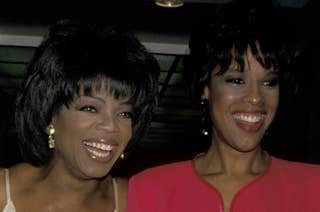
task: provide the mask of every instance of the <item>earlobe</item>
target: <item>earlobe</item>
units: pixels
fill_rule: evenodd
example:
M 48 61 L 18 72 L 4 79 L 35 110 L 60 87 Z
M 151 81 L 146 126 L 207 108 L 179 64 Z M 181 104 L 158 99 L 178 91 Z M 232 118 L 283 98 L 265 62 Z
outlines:
M 51 123 L 50 121 L 51 124 L 55 124 L 56 120 L 55 114 L 51 119 Z
M 209 90 L 208 86 L 205 86 L 203 90 L 203 92 L 201 98 L 202 99 L 209 99 Z

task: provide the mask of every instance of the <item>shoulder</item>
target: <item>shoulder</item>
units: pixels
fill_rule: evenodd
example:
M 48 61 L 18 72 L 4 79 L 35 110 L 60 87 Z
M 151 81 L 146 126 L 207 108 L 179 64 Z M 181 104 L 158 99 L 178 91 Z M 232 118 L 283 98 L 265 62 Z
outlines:
M 18 192 L 19 192 L 26 189 L 33 188 L 31 187 L 35 184 L 32 183 L 33 180 L 38 178 L 39 176 L 39 168 L 26 163 L 20 163 L 13 166 L 8 169 L 9 170 L 8 175 L 9 173 L 9 184 L 11 192 L 12 197 L 16 194 L 13 193 Z M 0 185 L 4 184 L 5 187 L 5 171 L 3 170 L 0 175 L 0 180 L 1 184 Z
M 130 184 L 134 181 L 138 183 L 140 182 L 144 184 L 148 182 L 152 183 L 154 182 L 158 184 L 162 182 L 174 182 L 174 180 L 180 178 L 180 180 L 182 176 L 186 176 L 190 175 L 191 172 L 192 174 L 192 163 L 189 159 L 188 161 L 184 161 L 167 164 L 150 168 L 147 169 L 133 176 L 130 180 Z
M 308 182 L 316 183 L 320 185 L 320 165 L 318 164 L 312 164 L 299 162 L 289 161 L 281 159 L 275 158 L 273 156 L 272 161 L 273 167 L 280 173 L 287 176 L 289 179 L 299 181 L 300 183 L 303 182 L 310 183 Z
M 147 169 L 139 173 L 134 176 L 135 178 L 150 179 L 154 179 L 152 178 L 158 179 L 156 180 L 163 178 L 161 179 L 169 178 L 177 176 L 177 174 L 182 174 L 188 172 L 190 172 L 190 169 L 192 169 L 192 165 L 191 161 L 181 161 L 183 162 L 179 162 L 167 164 L 150 168 Z
M 181 188 L 187 187 L 191 184 L 190 181 L 193 172 L 192 167 L 192 161 L 183 161 L 185 162 L 180 162 L 163 165 L 147 169 L 131 177 L 129 182 L 128 203 L 128 211 L 155 211 L 154 209 L 156 206 L 158 211 L 167 211 L 163 208 L 170 202 L 170 197 L 176 193 L 176 191 L 182 191 Z
M 4 168 L 0 168 L 0 209 L 1 211 L 4 207 L 6 202 L 6 197 L 5 193 L 6 195 L 5 184 L 5 173 Z
M 7 182 L 9 186 L 9 190 L 11 191 L 11 196 L 13 192 L 12 191 L 14 187 L 20 187 L 21 185 L 20 181 L 16 180 L 16 179 L 18 176 L 23 174 L 21 168 L 20 170 L 20 165 L 18 165 L 8 168 L 1 168 L 0 171 L 0 212 L 5 207 L 7 199 Z M 8 174 L 8 181 L 6 178 L 6 174 Z
M 277 194 L 280 195 L 283 200 L 288 202 L 291 207 L 300 208 L 299 212 L 300 211 L 319 211 L 320 180 L 320 165 L 289 161 L 273 158 L 271 168 L 272 172 L 271 174 L 273 177 L 271 181 L 269 179 L 269 184 L 268 184 L 270 188 L 277 188 Z
M 272 158 L 272 163 L 276 165 L 278 167 L 276 168 L 281 168 L 291 172 L 299 172 L 297 173 L 303 172 L 304 174 L 308 174 L 311 172 L 314 174 L 320 174 L 320 164 L 313 164 L 300 162 L 290 161 L 273 157 Z
M 119 189 L 123 190 L 121 191 L 126 191 L 128 186 L 128 179 L 123 177 L 118 177 L 113 179 L 117 180 L 116 181 Z

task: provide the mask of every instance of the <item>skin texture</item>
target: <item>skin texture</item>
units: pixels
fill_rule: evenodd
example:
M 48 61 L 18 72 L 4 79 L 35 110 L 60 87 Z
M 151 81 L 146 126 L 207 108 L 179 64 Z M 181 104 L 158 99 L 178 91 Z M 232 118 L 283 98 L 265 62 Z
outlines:
M 53 118 L 52 122 L 55 129 L 56 150 L 52 164 L 58 164 L 69 172 L 70 174 L 83 179 L 90 178 L 97 178 L 105 176 L 110 170 L 117 159 L 123 151 L 132 135 L 131 118 L 131 105 L 127 104 L 126 99 L 118 100 L 105 93 L 101 93 L 93 96 L 82 96 L 71 104 L 68 110 L 64 105 L 61 109 Z M 101 144 L 110 145 L 113 149 L 109 157 L 99 157 L 89 152 L 90 150 L 102 155 L 106 152 L 99 149 L 85 144 Z
M 255 59 L 249 46 L 245 56 L 244 71 L 240 73 L 240 67 L 233 59 L 230 65 L 228 71 L 221 75 L 216 74 L 220 69 L 219 65 L 214 69 L 212 73 L 209 85 L 204 88 L 202 99 L 209 99 L 209 109 L 212 122 L 212 144 L 207 153 L 195 160 L 195 167 L 200 176 L 219 191 L 223 198 L 225 211 L 229 211 L 234 196 L 242 187 L 262 174 L 267 168 L 269 163 L 267 154 L 261 150 L 260 143 L 263 136 L 273 120 L 277 110 L 279 99 L 279 95 L 278 76 L 276 71 L 272 70 L 267 70 Z
M 17 211 L 113 211 L 114 207 L 114 194 L 111 177 L 108 173 L 127 145 L 132 135 L 131 106 L 125 98 L 116 99 L 104 91 L 95 93 L 91 96 L 81 96 L 75 99 L 68 107 L 64 106 L 53 116 L 52 123 L 55 129 L 54 140 L 55 138 L 55 146 L 54 155 L 49 165 L 40 167 L 35 167 L 25 163 L 19 164 L 10 169 L 10 176 L 11 194 Z M 117 179 L 119 196 L 120 211 L 125 211 L 125 204 L 127 189 L 127 179 Z M 113 149 L 108 157 L 101 157 L 107 153 L 97 147 L 92 146 L 93 143 L 100 144 L 110 144 Z M 2 209 L 6 203 L 5 190 L 1 189 L 0 196 L 0 205 Z M 0 170 L 0 178 L 4 179 L 4 175 L 4 170 Z M 0 184 L 1 188 L 5 187 L 4 180 L 1 180 Z M 95 154 L 89 151 L 95 151 Z

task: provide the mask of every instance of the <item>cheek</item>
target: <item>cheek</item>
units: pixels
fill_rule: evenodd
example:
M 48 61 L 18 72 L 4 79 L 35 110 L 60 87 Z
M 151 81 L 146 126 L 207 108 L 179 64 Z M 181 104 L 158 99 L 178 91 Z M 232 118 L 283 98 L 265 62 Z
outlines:
M 127 122 L 129 123 L 125 123 L 121 124 L 121 132 L 120 134 L 122 138 L 123 142 L 127 142 L 131 139 L 132 135 L 132 130 L 133 130 L 131 122 Z
M 274 91 L 276 92 L 270 93 L 265 96 L 267 104 L 268 104 L 268 107 L 274 109 L 272 110 L 276 110 L 278 108 L 279 100 L 279 92 L 278 92 Z
M 56 128 L 55 139 L 58 143 L 69 143 L 64 141 L 72 140 L 73 139 L 71 138 L 77 134 L 77 129 L 76 131 L 74 127 L 71 127 L 70 122 L 67 121 L 62 124 L 57 125 L 55 128 Z
M 239 95 L 231 89 L 226 87 L 215 87 L 217 88 L 213 88 L 212 92 L 210 94 L 210 109 L 209 109 L 212 122 L 213 122 L 213 126 L 218 125 L 218 121 L 219 122 L 226 119 L 226 114 L 230 111 L 230 107 L 236 102 L 239 101 Z
M 57 140 L 70 140 L 71 138 L 76 136 L 80 134 L 81 133 L 83 133 L 88 126 L 87 126 L 89 122 L 88 121 L 84 121 L 78 118 L 81 116 L 61 116 L 56 119 L 55 124 L 56 134 L 55 136 Z
M 125 136 L 127 139 L 128 140 L 130 140 L 132 136 L 132 128 L 130 124 L 130 127 L 125 128 L 124 132 Z
M 240 96 L 237 92 L 232 89 L 225 87 L 215 87 L 217 88 L 212 88 L 212 91 L 210 96 L 212 107 L 219 107 L 219 105 L 226 107 L 226 106 L 231 104 L 236 101 L 240 98 Z

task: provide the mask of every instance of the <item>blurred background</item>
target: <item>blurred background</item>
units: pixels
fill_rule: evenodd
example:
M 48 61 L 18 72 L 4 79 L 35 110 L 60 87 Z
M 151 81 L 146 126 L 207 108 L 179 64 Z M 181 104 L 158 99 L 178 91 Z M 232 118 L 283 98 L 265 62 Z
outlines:
M 320 107 L 318 99 L 320 90 L 319 83 L 320 77 L 318 61 L 320 57 L 319 46 L 320 37 L 317 31 L 320 26 L 319 15 L 320 11 L 319 3 L 315 0 L 262 0 L 258 1 L 212 0 L 184 0 L 182 7 L 167 7 L 178 2 L 176 0 L 155 2 L 155 0 L 80 1 L 72 0 L 41 1 L 35 0 L 24 1 L 20 0 L 6 0 L 1 2 L 0 23 L 0 92 L 1 96 L 0 113 L 0 166 L 9 166 L 21 161 L 16 134 L 13 124 L 13 105 L 16 92 L 24 75 L 24 68 L 32 56 L 35 50 L 47 32 L 48 26 L 58 20 L 67 18 L 93 21 L 127 29 L 135 34 L 159 61 L 161 69 L 159 90 L 160 94 L 159 105 L 147 134 L 142 141 L 116 171 L 118 175 L 129 176 L 148 167 L 176 161 L 191 159 L 197 154 L 206 150 L 209 143 L 207 138 L 201 134 L 199 103 L 191 100 L 190 91 L 190 86 L 183 71 L 183 59 L 188 53 L 188 40 L 191 34 L 201 25 L 209 22 L 222 15 L 234 18 L 232 12 L 223 13 L 225 8 L 233 8 L 229 11 L 240 10 L 250 7 L 259 7 L 266 19 L 270 18 L 270 33 L 276 33 L 280 36 L 285 36 L 291 41 L 304 46 L 303 51 L 291 67 L 298 83 L 298 87 L 286 87 L 294 90 L 295 96 L 282 96 L 288 102 L 281 105 L 279 115 L 266 137 L 263 145 L 271 154 L 284 159 L 314 163 L 320 163 Z M 272 27 L 276 25 L 281 27 Z

